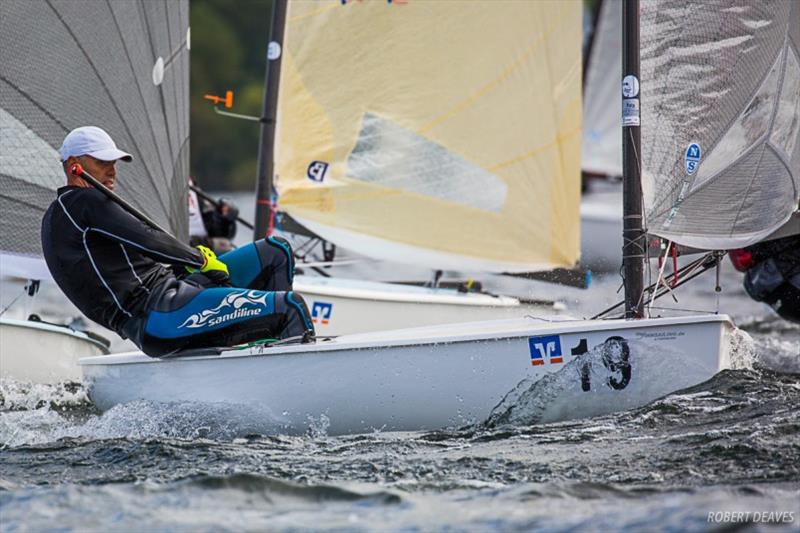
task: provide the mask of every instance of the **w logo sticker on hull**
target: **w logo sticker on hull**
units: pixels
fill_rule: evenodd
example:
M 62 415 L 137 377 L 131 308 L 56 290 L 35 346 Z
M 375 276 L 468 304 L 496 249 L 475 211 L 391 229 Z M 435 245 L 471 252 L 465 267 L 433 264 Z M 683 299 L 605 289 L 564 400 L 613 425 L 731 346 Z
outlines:
M 332 313 L 333 303 L 319 302 L 314 301 L 312 305 L 311 316 L 312 314 L 312 322 L 315 324 L 327 325 L 329 323 Z
M 535 366 L 544 365 L 547 361 L 551 364 L 558 364 L 563 362 L 562 350 L 559 336 L 546 336 L 529 338 L 529 347 L 531 360 L 531 364 Z
M 239 318 L 257 316 L 268 307 L 267 299 L 268 293 L 260 291 L 248 290 L 240 291 L 226 294 L 217 306 L 211 309 L 205 309 L 188 317 L 178 328 L 197 328 L 213 326 Z

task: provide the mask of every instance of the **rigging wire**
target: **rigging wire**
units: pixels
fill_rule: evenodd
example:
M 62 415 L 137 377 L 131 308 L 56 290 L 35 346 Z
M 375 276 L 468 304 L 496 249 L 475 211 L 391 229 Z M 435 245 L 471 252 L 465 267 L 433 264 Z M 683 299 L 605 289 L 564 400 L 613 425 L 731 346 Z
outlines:
M 24 295 L 28 292 L 28 290 L 27 286 L 23 288 L 22 293 L 20 294 L 12 300 L 12 302 L 7 305 L 1 312 L 0 310 L 0 318 L 9 309 Z
M 666 266 L 667 261 L 665 259 L 661 264 L 655 284 L 657 290 L 660 283 L 662 282 L 664 270 Z M 653 291 L 648 305 L 648 316 L 650 316 L 650 309 L 652 308 L 655 298 L 655 291 Z M 670 249 L 672 245 L 672 241 L 668 241 L 667 245 L 664 251 L 664 259 L 668 256 Z
M 676 279 L 680 276 L 681 280 L 675 284 L 673 288 L 681 286 L 717 265 L 726 252 L 709 252 L 678 271 L 672 274 L 671 278 Z M 598 319 L 625 304 L 624 300 L 594 315 L 591 319 Z M 656 290 L 654 300 L 657 299 L 670 292 L 671 288 L 665 288 L 660 291 Z M 648 294 L 655 289 L 655 285 L 651 284 L 642 292 Z

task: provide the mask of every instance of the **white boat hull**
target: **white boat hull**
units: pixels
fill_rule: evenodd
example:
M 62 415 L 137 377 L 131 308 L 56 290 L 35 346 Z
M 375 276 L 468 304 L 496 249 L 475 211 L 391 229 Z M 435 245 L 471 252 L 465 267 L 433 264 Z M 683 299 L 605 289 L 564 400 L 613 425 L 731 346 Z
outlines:
M 107 354 L 108 351 L 104 345 L 81 332 L 40 322 L 6 319 L 0 319 L 0 378 L 36 383 L 54 383 L 68 381 L 79 381 L 83 378 L 77 361 L 83 357 Z
M 703 382 L 731 364 L 725 339 L 734 326 L 725 315 L 631 321 L 541 321 L 523 319 L 443 326 L 348 336 L 311 345 L 291 345 L 160 360 L 136 353 L 89 358 L 80 361 L 90 397 L 101 410 L 138 400 L 186 403 L 237 413 L 247 419 L 249 429 L 267 434 L 299 434 L 320 422 L 330 435 L 387 430 L 430 430 L 486 420 L 508 393 L 541 395 L 535 401 L 547 399 L 536 420 L 547 421 L 589 416 L 642 405 L 667 393 Z M 601 372 L 597 349 L 580 356 L 582 352 L 605 343 L 611 337 L 622 337 L 629 346 L 629 382 L 617 389 L 624 379 L 623 372 Z M 559 377 L 548 391 L 537 392 L 536 385 L 548 375 Z M 588 388 L 581 370 L 589 365 Z
M 535 316 L 551 316 L 564 310 L 564 305 L 556 302 L 536 304 L 521 303 L 517 298 L 476 293 L 461 293 L 456 290 L 420 287 L 338 278 L 311 277 L 298 275 L 295 279 L 294 289 L 305 297 L 318 336 L 334 336 L 375 331 L 382 331 L 424 326 L 511 318 L 528 315 Z

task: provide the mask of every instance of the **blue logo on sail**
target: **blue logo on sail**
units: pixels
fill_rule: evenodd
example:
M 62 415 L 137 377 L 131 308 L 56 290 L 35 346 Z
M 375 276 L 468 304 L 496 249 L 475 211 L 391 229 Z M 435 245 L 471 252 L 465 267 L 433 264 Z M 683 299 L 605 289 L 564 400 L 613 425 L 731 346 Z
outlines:
M 702 152 L 700 146 L 695 143 L 691 143 L 687 148 L 685 154 L 685 169 L 687 175 L 692 175 L 697 170 L 702 156 Z

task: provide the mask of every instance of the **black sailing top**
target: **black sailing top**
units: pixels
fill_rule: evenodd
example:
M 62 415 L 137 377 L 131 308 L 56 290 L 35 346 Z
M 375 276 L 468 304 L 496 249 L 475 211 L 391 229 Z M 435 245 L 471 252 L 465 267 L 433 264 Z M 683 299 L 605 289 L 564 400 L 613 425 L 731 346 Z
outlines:
M 144 310 L 150 293 L 174 273 L 162 263 L 200 268 L 205 261 L 199 251 L 181 245 L 165 234 L 148 226 L 124 210 L 97 189 L 66 186 L 58 189 L 58 196 L 45 213 L 42 223 L 42 246 L 46 262 L 55 281 L 68 298 L 90 319 L 119 333 L 123 322 Z

